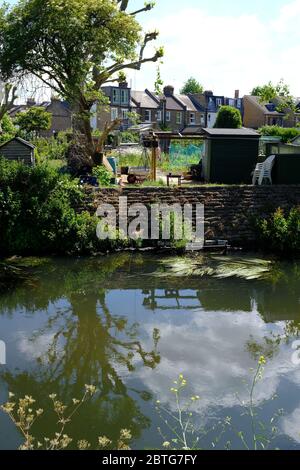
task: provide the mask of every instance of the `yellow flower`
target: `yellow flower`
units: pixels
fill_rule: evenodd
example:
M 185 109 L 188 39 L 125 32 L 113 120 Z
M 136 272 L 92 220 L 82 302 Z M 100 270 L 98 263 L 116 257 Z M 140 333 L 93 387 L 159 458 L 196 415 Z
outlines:
M 266 360 L 264 356 L 261 356 L 259 359 L 258 364 L 261 365 L 265 365 L 266 364 Z

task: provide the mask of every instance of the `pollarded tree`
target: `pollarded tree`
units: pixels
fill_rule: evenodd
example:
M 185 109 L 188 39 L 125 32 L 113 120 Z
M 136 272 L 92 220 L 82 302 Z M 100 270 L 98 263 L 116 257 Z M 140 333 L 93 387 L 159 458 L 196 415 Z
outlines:
M 39 132 L 45 130 L 49 130 L 51 126 L 52 119 L 52 115 L 46 111 L 43 107 L 33 106 L 26 111 L 18 113 L 14 121 L 21 131 L 25 131 L 26 135 L 37 136 Z
M 241 114 L 239 110 L 233 107 L 229 106 L 221 106 L 218 113 L 215 125 L 214 127 L 216 128 L 220 128 L 237 129 L 242 127 L 242 119 Z
M 3 26 L 0 32 L 0 68 L 2 76 L 8 79 L 13 76 L 32 74 L 36 76 L 56 93 L 70 102 L 77 111 L 86 140 L 88 150 L 92 164 L 95 152 L 90 121 L 91 111 L 95 103 L 105 100 L 100 88 L 105 84 L 119 80 L 118 75 L 128 69 L 139 70 L 144 63 L 158 61 L 163 54 L 161 47 L 145 58 L 145 51 L 148 44 L 157 38 L 158 34 L 156 31 L 143 34 L 142 29 L 136 18 L 137 13 L 152 10 L 154 2 L 147 2 L 144 7 L 132 12 L 128 11 L 130 0 L 20 0 L 15 7 L 7 8 L 4 14 Z

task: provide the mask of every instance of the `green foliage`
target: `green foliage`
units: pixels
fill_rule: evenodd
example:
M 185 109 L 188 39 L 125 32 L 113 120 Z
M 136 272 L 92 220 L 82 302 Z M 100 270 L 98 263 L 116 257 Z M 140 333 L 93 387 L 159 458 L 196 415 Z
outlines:
M 203 87 L 195 78 L 191 77 L 186 81 L 186 82 L 180 91 L 181 94 L 194 94 L 203 93 L 204 89 Z
M 136 133 L 132 132 L 129 130 L 125 131 L 122 131 L 120 134 L 121 142 L 124 143 L 138 143 L 139 141 L 139 135 Z
M 97 177 L 98 182 L 101 187 L 109 187 L 111 184 L 112 175 L 103 165 L 99 165 L 93 168 L 93 176 Z
M 40 138 L 33 139 L 32 143 L 35 145 L 37 155 L 42 162 L 52 160 L 65 160 L 67 151 L 69 147 L 70 143 L 66 132 L 60 132 L 56 138 L 53 136 L 49 138 L 44 138 L 40 137 Z
M 214 127 L 217 128 L 224 128 L 237 129 L 242 127 L 242 119 L 241 114 L 239 110 L 233 107 L 229 106 L 221 106 L 218 113 L 215 125 Z
M 259 133 L 264 136 L 277 136 L 282 138 L 282 142 L 284 143 L 288 143 L 289 142 L 300 134 L 300 129 L 298 128 L 285 128 L 278 126 L 263 126 L 263 127 L 259 129 Z
M 38 134 L 41 130 L 49 130 L 51 126 L 52 119 L 52 115 L 46 111 L 43 107 L 33 106 L 28 109 L 27 111 L 21 112 L 17 114 L 14 122 L 18 126 L 20 130 L 24 132 L 26 136 L 28 135 L 30 136 Z
M 259 220 L 256 225 L 257 227 L 259 239 L 263 247 L 267 250 L 276 252 L 282 254 L 299 255 L 300 251 L 300 207 L 295 207 L 287 214 L 279 207 L 270 217 Z
M 93 253 L 103 249 L 107 250 L 117 245 L 118 241 L 101 243 L 96 237 L 97 217 L 85 212 L 77 213 L 75 208 L 82 204 L 84 196 L 83 190 L 79 186 L 77 180 L 73 180 L 65 175 L 61 175 L 54 169 L 44 164 L 33 167 L 29 167 L 17 162 L 10 162 L 0 159 L 0 249 L 1 254 L 46 254 Z
M 296 106 L 295 101 L 290 92 L 289 85 L 285 84 L 282 78 L 275 86 L 271 81 L 263 86 L 258 86 L 253 89 L 251 93 L 252 96 L 256 96 L 260 98 L 261 103 L 268 103 L 277 100 L 277 104 L 276 108 L 279 113 L 287 109 L 295 111 Z
M 1 128 L 0 139 L 0 143 L 4 143 L 12 138 L 16 135 L 16 129 L 10 116 L 6 113 L 3 117 L 0 124 Z

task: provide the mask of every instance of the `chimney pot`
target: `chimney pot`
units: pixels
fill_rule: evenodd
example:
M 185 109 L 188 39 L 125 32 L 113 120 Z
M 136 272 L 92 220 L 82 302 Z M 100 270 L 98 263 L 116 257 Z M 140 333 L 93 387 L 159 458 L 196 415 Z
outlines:
M 240 91 L 239 90 L 235 90 L 235 99 L 239 99 Z
M 174 87 L 171 85 L 169 85 L 164 87 L 164 95 L 167 97 L 173 96 L 174 94 Z

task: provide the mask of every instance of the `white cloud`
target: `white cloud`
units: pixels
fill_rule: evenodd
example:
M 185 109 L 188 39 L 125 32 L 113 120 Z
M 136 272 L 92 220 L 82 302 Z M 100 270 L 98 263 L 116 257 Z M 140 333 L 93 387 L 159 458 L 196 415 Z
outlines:
M 300 50 L 300 30 L 299 26 L 300 8 L 300 0 L 296 0 L 282 7 L 277 19 L 270 21 L 268 16 L 263 20 L 255 15 L 229 16 L 209 15 L 201 8 L 184 8 L 159 19 L 153 15 L 152 23 L 146 24 L 146 29 L 157 28 L 161 31 L 159 42 L 165 45 L 166 54 L 162 71 L 165 82 L 172 82 L 178 89 L 187 78 L 192 75 L 201 81 L 207 89 L 211 89 L 220 94 L 233 95 L 234 89 L 240 89 L 242 94 L 246 94 L 256 85 L 271 80 L 275 82 L 283 77 L 291 86 L 292 92 L 296 95 L 300 95 L 300 91 L 298 79 L 300 68 L 298 59 Z M 135 75 L 135 84 L 141 89 L 144 84 L 149 88 L 153 87 L 155 76 L 155 67 L 152 63 Z

